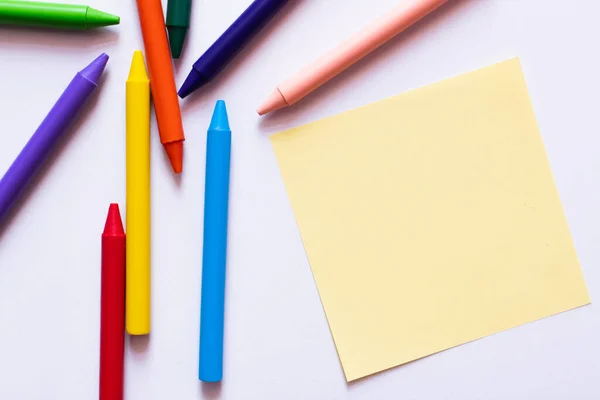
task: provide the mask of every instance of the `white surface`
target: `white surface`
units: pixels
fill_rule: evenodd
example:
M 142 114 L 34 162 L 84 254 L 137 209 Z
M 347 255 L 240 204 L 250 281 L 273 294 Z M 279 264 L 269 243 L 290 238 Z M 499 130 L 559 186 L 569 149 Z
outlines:
M 253 110 L 281 79 L 332 47 L 366 23 L 395 5 L 399 0 L 301 0 L 289 5 L 233 62 L 213 84 L 181 103 L 186 133 L 184 174 L 175 180 L 159 142 L 154 121 L 152 137 L 153 320 L 150 340 L 127 341 L 125 399 L 436 399 L 468 400 L 497 399 L 598 399 L 600 395 L 600 310 L 592 305 L 467 344 L 350 384 L 346 384 L 267 135 L 515 56 L 520 56 L 537 117 L 593 301 L 600 290 L 600 119 L 600 59 L 598 51 L 600 2 L 589 0 L 457 0 L 359 64 L 298 105 L 267 118 L 259 118 Z M 121 26 L 77 34 L 0 27 L 0 173 L 6 170 L 76 71 L 103 51 L 111 56 L 104 82 L 66 141 L 0 237 L 0 399 L 97 399 L 99 339 L 100 236 L 109 202 L 118 202 L 124 212 L 125 188 L 124 84 L 133 50 L 143 48 L 134 0 L 89 0 L 89 5 L 121 16 Z M 197 380 L 205 147 L 205 133 L 215 100 L 226 99 L 233 133 L 224 382 L 220 387 L 203 387 Z M 177 85 L 181 85 L 192 63 L 249 4 L 249 0 L 194 0 L 192 24 L 183 58 L 175 64 Z

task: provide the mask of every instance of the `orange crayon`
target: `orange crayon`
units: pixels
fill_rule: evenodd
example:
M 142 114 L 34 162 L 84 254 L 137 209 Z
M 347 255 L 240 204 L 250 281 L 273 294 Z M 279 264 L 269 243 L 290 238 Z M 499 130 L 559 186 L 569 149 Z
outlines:
M 151 85 L 151 91 L 161 140 L 175 173 L 182 173 L 183 149 L 184 134 L 179 103 L 175 83 L 162 6 L 160 0 L 137 0 L 138 12 L 145 46 L 148 69 Z

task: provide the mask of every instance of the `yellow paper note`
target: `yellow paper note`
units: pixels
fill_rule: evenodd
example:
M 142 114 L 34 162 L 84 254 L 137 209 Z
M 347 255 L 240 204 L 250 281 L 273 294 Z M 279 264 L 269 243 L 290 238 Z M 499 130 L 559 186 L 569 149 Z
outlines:
M 513 59 L 272 136 L 271 140 L 347 380 L 354 380 L 476 339 L 586 304 L 590 301 L 529 98 L 518 59 Z

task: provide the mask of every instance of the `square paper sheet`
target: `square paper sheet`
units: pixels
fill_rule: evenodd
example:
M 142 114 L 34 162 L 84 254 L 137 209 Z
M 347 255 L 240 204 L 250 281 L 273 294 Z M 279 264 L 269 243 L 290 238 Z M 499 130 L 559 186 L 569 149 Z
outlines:
M 347 380 L 354 380 L 476 339 L 586 304 L 590 301 L 533 112 L 519 61 L 513 59 L 272 136 L 271 140 Z

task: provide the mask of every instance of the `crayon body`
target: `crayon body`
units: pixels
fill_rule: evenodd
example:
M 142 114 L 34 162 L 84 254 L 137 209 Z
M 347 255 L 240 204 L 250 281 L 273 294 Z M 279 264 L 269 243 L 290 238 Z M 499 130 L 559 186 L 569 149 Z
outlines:
M 213 79 L 234 57 L 274 16 L 289 0 L 255 0 L 238 18 L 194 64 L 192 69 L 178 93 L 181 98 L 184 98 L 199 88 Z
M 78 72 L 12 164 L 0 181 L 0 224 L 36 172 L 43 164 L 65 132 L 68 126 L 87 99 L 98 85 L 98 81 L 106 65 L 109 57 L 103 53 L 82 70 Z
M 0 0 L 0 24 L 32 26 L 61 29 L 87 29 L 119 24 L 120 18 L 114 15 L 97 10 L 88 6 L 82 5 L 39 2 L 15 0 Z
M 191 4 L 193 0 L 169 0 L 168 3 L 167 10 L 166 25 L 169 37 L 169 43 L 172 57 L 175 59 L 179 58 L 182 50 L 186 35 L 190 25 Z
M 150 176 L 150 85 L 141 51 L 135 51 L 126 85 L 126 225 L 127 231 L 126 330 L 131 335 L 141 335 L 150 333 Z
M 160 0 L 137 0 L 138 11 L 146 53 L 146 58 L 151 85 L 152 99 L 154 104 L 161 142 L 168 156 L 175 174 L 182 172 L 183 156 L 183 141 L 185 140 L 182 121 L 175 83 L 172 64 L 164 21 L 162 6 Z
M 99 400 L 123 400 L 123 392 L 124 349 L 125 289 L 125 266 L 126 240 L 118 205 L 111 203 L 102 236 L 101 301 L 100 363 L 100 369 Z
M 448 1 L 449 0 L 414 0 L 409 4 L 403 4 L 392 11 L 384 17 L 374 22 L 361 32 L 344 42 L 335 49 L 300 71 L 289 79 L 279 84 L 271 94 L 257 110 L 258 114 L 261 115 L 292 105 L 385 43 Z
M 204 217 L 204 234 L 201 295 L 201 314 L 199 368 L 199 379 L 206 382 L 216 382 L 222 380 L 224 313 L 227 235 L 229 183 L 231 136 L 225 103 L 220 99 L 216 105 L 208 131 L 207 140 L 205 194 Z

